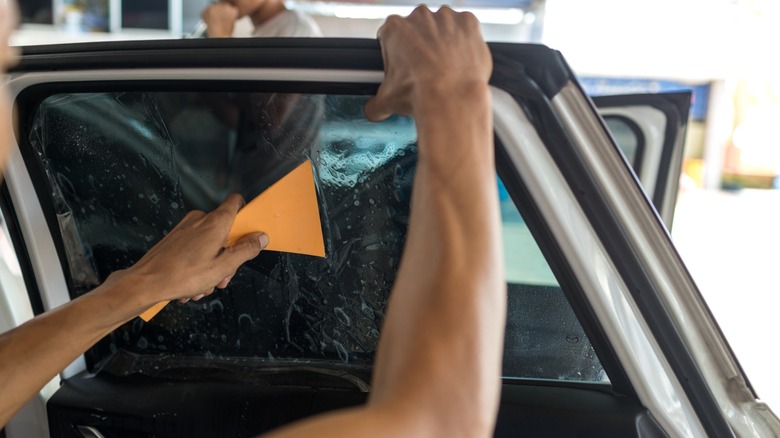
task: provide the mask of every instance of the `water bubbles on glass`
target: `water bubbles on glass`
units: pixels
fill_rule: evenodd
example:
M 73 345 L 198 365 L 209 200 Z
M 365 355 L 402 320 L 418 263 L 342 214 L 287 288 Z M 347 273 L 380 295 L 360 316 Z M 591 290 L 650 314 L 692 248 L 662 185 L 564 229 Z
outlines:
M 349 356 L 346 350 L 346 349 L 339 341 L 333 340 L 333 344 L 338 354 L 340 359 L 345 363 L 348 363 L 349 359 Z
M 334 313 L 338 319 L 342 324 L 346 326 L 350 326 L 351 324 L 351 320 L 344 310 L 340 307 L 335 307 L 334 309 Z

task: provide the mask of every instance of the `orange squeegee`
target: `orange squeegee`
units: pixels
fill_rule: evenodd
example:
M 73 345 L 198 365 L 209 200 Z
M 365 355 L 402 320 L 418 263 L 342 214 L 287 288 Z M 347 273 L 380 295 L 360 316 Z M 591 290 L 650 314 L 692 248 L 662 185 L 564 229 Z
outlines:
M 238 213 L 229 234 L 227 246 L 231 246 L 243 236 L 256 232 L 263 232 L 269 236 L 270 243 L 264 250 L 303 254 L 321 257 L 325 257 L 325 251 L 313 174 L 310 161 L 307 160 L 263 192 L 241 209 Z M 163 301 L 150 308 L 139 316 L 148 323 L 169 301 Z

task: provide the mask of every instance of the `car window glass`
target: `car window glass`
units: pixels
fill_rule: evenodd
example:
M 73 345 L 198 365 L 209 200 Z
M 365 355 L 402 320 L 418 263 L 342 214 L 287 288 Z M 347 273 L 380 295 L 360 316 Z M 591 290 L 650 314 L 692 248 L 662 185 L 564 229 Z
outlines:
M 510 198 L 506 188 L 502 181 L 498 179 L 498 186 L 502 223 L 502 233 L 504 244 L 505 273 L 508 283 L 533 285 L 538 286 L 559 286 L 551 270 L 517 208 Z
M 507 328 L 505 334 L 503 367 L 505 376 L 580 381 L 608 381 L 606 374 L 581 326 L 569 304 L 535 240 L 500 178 L 498 188 L 501 212 L 505 267 L 508 291 Z
M 635 123 L 625 118 L 618 116 L 605 116 L 604 119 L 610 132 L 629 163 L 637 172 L 639 168 L 643 138 L 641 131 Z
M 112 271 L 130 266 L 167 233 L 190 209 L 211 210 L 231 192 L 239 192 L 249 201 L 303 161 L 312 161 L 327 256 L 323 258 L 268 251 L 241 267 L 228 288 L 198 302 L 172 303 L 147 324 L 136 318 L 111 333 L 88 352 L 89 367 L 121 375 L 139 373 L 168 378 L 197 378 L 208 367 L 218 373 L 241 368 L 278 370 L 278 366 L 371 370 L 388 296 L 398 268 L 406 234 L 417 153 L 416 126 L 411 118 L 395 116 L 381 123 L 368 122 L 362 114 L 367 96 L 355 95 L 214 91 L 112 91 L 49 94 L 32 111 L 28 142 L 34 151 L 32 168 L 44 171 L 42 192 L 50 204 L 53 226 L 61 241 L 66 276 L 74 298 L 99 285 Z M 504 368 L 505 377 L 605 382 L 607 377 L 566 298 L 501 180 L 497 178 L 501 207 L 509 301 Z

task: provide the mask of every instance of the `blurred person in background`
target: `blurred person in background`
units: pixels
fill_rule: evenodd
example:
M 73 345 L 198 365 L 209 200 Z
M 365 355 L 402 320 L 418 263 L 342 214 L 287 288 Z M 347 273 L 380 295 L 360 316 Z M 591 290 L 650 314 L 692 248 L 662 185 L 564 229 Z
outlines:
M 309 16 L 297 11 L 289 9 L 285 6 L 284 0 L 223 0 L 209 5 L 201 13 L 202 20 L 207 25 L 207 37 L 321 37 L 322 33 L 315 21 Z M 252 21 L 253 29 L 247 34 L 241 27 L 236 25 L 243 17 L 248 17 Z

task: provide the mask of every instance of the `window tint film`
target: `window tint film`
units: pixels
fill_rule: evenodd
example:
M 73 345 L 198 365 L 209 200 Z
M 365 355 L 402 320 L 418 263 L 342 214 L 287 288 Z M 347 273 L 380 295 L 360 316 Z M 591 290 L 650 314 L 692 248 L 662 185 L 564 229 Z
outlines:
M 30 120 L 29 142 L 35 152 L 31 169 L 42 169 L 52 217 L 50 223 L 61 242 L 65 271 L 74 298 L 99 285 L 113 271 L 131 266 L 191 209 L 212 210 L 231 192 L 239 192 L 249 201 L 303 161 L 312 160 L 326 250 L 326 258 L 267 251 L 241 267 L 227 289 L 197 302 L 171 303 L 147 324 L 136 317 L 101 341 L 88 354 L 89 367 L 117 374 L 139 373 L 170 378 L 202 378 L 204 367 L 221 372 L 239 366 L 260 370 L 299 366 L 370 371 L 388 298 L 397 271 L 407 229 L 417 150 L 415 125 L 410 118 L 396 116 L 378 124 L 366 121 L 362 111 L 368 96 L 229 92 L 136 91 L 54 94 L 41 100 Z M 504 366 L 506 377 L 586 381 L 605 381 L 604 373 L 564 295 L 501 181 L 497 179 L 500 190 L 509 295 L 509 309 Z
M 540 378 L 559 380 L 607 382 L 608 378 L 581 326 L 524 220 L 509 195 L 503 183 L 499 178 L 498 185 L 502 223 L 502 231 L 508 294 L 507 327 L 505 337 L 503 369 L 505 377 Z

